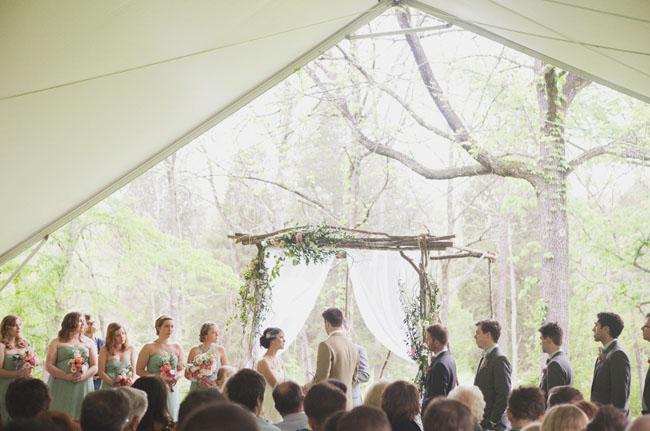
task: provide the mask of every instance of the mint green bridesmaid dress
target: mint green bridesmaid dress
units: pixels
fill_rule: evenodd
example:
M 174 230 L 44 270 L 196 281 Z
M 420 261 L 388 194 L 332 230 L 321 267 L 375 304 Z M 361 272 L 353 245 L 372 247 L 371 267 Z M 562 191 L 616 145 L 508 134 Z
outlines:
M 178 358 L 173 352 L 166 355 L 157 353 L 150 355 L 147 365 L 147 371 L 160 376 L 160 367 L 164 364 L 165 357 L 169 357 L 172 368 L 176 370 L 178 362 Z M 179 390 L 176 386 L 173 391 L 167 390 L 167 400 L 168 412 L 175 423 L 178 419 L 178 412 L 180 401 L 179 394 Z
M 130 360 L 124 361 L 119 360 L 115 359 L 111 359 L 106 361 L 106 367 L 105 372 L 113 381 L 115 378 L 115 376 L 125 369 L 132 369 L 132 366 Z M 101 389 L 110 389 L 114 387 L 106 383 L 106 382 L 102 381 Z
M 66 380 L 60 379 L 50 375 L 48 382 L 52 399 L 50 410 L 63 412 L 78 420 L 80 415 L 82 402 L 85 396 L 94 390 L 93 382 L 92 378 L 75 383 Z M 69 346 L 59 346 L 57 349 L 57 354 L 55 366 L 66 373 L 70 375 L 70 365 L 69 361 L 74 358 L 74 353 L 77 349 L 88 364 L 89 353 L 88 348 L 84 346 L 73 347 Z
M 6 408 L 5 399 L 6 392 L 9 385 L 15 378 L 0 378 L 0 413 L 2 420 L 2 422 L 6 424 L 8 422 L 9 418 Z M 6 353 L 4 359 L 2 366 L 3 369 L 8 370 L 17 370 L 21 366 L 22 362 L 20 356 L 16 355 L 17 354 Z
M 215 372 L 211 375 L 207 378 L 212 381 L 216 381 L 219 368 L 221 367 L 221 358 L 218 356 L 215 357 L 216 361 L 216 365 Z M 190 385 L 189 393 L 200 388 L 198 381 L 192 381 Z M 210 350 L 207 351 L 212 353 L 210 354 L 216 355 L 216 347 L 208 349 Z M 202 354 L 204 353 L 199 353 Z

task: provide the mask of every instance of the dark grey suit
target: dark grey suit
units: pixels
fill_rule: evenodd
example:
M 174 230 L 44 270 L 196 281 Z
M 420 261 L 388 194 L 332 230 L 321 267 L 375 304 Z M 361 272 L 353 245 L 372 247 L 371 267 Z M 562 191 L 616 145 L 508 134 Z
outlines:
M 543 370 L 539 388 L 544 394 L 545 398 L 548 399 L 548 394 L 551 388 L 558 386 L 568 385 L 573 386 L 573 370 L 567 354 L 564 351 L 560 350 L 547 360 L 545 369 Z
M 441 352 L 433 358 L 430 365 L 427 369 L 422 407 L 423 412 L 429 401 L 438 396 L 447 396 L 452 389 L 457 386 L 458 382 L 456 367 L 455 362 L 450 352 L 445 350 Z
M 650 415 L 650 366 L 647 372 L 645 380 L 644 389 L 642 397 L 642 413 L 645 415 Z
M 499 431 L 507 429 L 509 424 L 506 417 L 507 400 L 511 389 L 511 379 L 512 367 L 507 357 L 501 352 L 497 346 L 480 361 L 475 378 L 474 385 L 478 386 L 482 393 L 486 402 L 483 419 L 480 425 L 487 430 L 495 430 Z
M 597 359 L 594 369 L 594 374 L 591 389 L 591 401 L 603 404 L 610 404 L 623 411 L 627 414 L 629 409 L 628 404 L 630 392 L 631 375 L 630 362 L 626 354 L 619 345 L 618 341 L 614 340 L 603 353 L 605 360 Z

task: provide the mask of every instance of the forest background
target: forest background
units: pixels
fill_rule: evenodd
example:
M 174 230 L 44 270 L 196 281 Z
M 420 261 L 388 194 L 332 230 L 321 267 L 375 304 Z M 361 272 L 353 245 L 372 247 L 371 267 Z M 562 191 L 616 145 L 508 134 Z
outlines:
M 254 248 L 234 245 L 227 236 L 235 232 L 264 233 L 287 227 L 318 223 L 405 235 L 454 233 L 457 243 L 498 253 L 488 290 L 489 268 L 484 260 L 468 259 L 432 262 L 431 271 L 441 290 L 441 320 L 448 326 L 462 384 L 471 384 L 480 353 L 473 340 L 474 322 L 494 314 L 504 328 L 500 342 L 513 362 L 516 384 L 537 384 L 542 359 L 536 330 L 546 318 L 568 324 L 568 348 L 576 373 L 576 386 L 588 395 L 598 344 L 593 341 L 591 329 L 598 311 L 613 310 L 623 317 L 626 328 L 620 337 L 632 363 L 632 412 L 639 413 L 641 386 L 650 349 L 642 340 L 640 328 L 650 307 L 650 168 L 650 106 L 416 11 L 392 9 L 100 204 L 56 232 L 3 293 L 0 312 L 20 315 L 25 333 L 43 359 L 47 342 L 56 335 L 63 314 L 75 309 L 94 314 L 104 331 L 110 321 L 123 322 L 136 348 L 155 338 L 154 319 L 164 313 L 175 316 L 178 340 L 187 352 L 197 341 L 201 322 L 215 320 L 221 325 L 221 340 L 232 363 L 243 365 L 247 359 L 240 325 L 226 323 L 237 311 L 237 293 Z M 304 383 L 315 368 L 316 344 L 325 336 L 319 312 L 330 305 L 345 308 L 354 340 L 368 349 L 373 381 L 383 372 L 383 379 L 413 379 L 416 366 L 391 355 L 367 330 L 354 301 L 344 259 L 337 259 L 304 329 L 283 354 L 289 377 Z M 7 279 L 28 253 L 0 266 L 0 281 Z M 409 27 L 435 27 L 425 32 L 390 34 Z

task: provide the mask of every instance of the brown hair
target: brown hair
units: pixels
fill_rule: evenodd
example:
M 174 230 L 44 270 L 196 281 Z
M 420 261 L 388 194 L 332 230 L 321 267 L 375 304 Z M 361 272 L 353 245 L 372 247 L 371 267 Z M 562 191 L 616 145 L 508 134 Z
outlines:
M 538 330 L 542 336 L 542 337 L 546 338 L 550 338 L 555 345 L 560 346 L 562 345 L 563 337 L 563 332 L 561 327 L 555 322 L 549 322 L 540 327 Z
M 81 313 L 77 312 L 68 312 L 64 317 L 61 323 L 61 327 L 58 333 L 58 340 L 64 342 L 69 340 L 71 336 L 74 332 L 81 316 Z
M 486 333 L 490 333 L 492 338 L 495 343 L 499 340 L 501 333 L 501 327 L 498 321 L 494 320 L 483 320 L 476 322 L 475 326 L 480 327 L 481 332 Z
M 19 318 L 14 315 L 8 315 L 4 317 L 0 323 L 0 342 L 5 345 L 8 349 L 13 347 L 9 345 L 8 337 L 9 339 L 9 328 L 15 326 L 17 321 Z M 17 337 L 14 341 L 14 347 L 20 349 L 27 347 L 29 344 L 25 339 L 21 337 Z
M 217 324 L 213 322 L 206 322 L 204 323 L 203 323 L 200 329 L 199 336 L 199 340 L 200 342 L 204 342 L 211 328 L 218 328 Z
M 430 402 L 422 415 L 423 427 L 423 431 L 473 431 L 475 427 L 472 415 L 468 407 L 467 407 L 459 401 L 440 397 Z
M 326 382 L 320 382 L 311 387 L 305 396 L 303 404 L 305 414 L 316 423 L 322 426 L 327 418 L 334 413 L 338 411 L 345 411 L 347 404 L 347 399 L 346 394 L 336 387 Z
M 263 402 L 266 383 L 264 377 L 255 370 L 245 368 L 240 370 L 227 380 L 225 387 L 225 391 L 229 400 L 234 403 L 238 403 L 254 413 L 258 400 Z
M 334 327 L 341 327 L 344 319 L 342 311 L 340 309 L 333 307 L 327 309 L 322 313 L 322 317 Z
M 412 420 L 420 411 L 420 403 L 418 390 L 414 385 L 405 381 L 398 380 L 387 386 L 384 391 L 381 398 L 381 408 L 387 415 L 391 422 L 395 422 L 401 420 Z
M 579 431 L 584 430 L 589 421 L 584 412 L 574 405 L 568 404 L 563 404 L 552 407 L 548 410 L 543 420 L 541 428 L 542 431 L 552 431 L 556 430 L 571 431 Z
M 125 328 L 121 324 L 113 322 L 108 325 L 106 336 L 105 343 L 106 348 L 109 353 L 113 351 L 113 349 L 117 349 L 117 351 L 122 352 L 126 351 L 129 348 L 128 339 Z M 125 336 L 121 346 L 115 345 L 116 341 L 115 333 L 121 329 L 125 329 Z
M 592 402 L 587 400 L 580 400 L 580 401 L 573 403 L 576 407 L 580 408 L 587 416 L 590 420 L 595 416 L 598 410 L 598 406 Z
M 438 340 L 442 345 L 447 345 L 448 341 L 448 332 L 446 327 L 440 324 L 436 324 L 429 326 L 425 329 L 430 335 L 433 340 Z
M 159 331 L 160 327 L 164 324 L 164 322 L 169 320 L 173 321 L 174 319 L 171 317 L 167 315 L 162 315 L 156 319 L 155 324 L 156 335 L 159 335 Z
M 544 415 L 546 407 L 546 401 L 543 394 L 539 388 L 530 386 L 520 386 L 512 391 L 508 398 L 508 408 L 514 419 L 534 421 L 540 420 Z
M 341 416 L 337 424 L 337 430 L 344 431 L 375 431 L 392 430 L 386 414 L 381 410 L 374 407 L 366 406 L 358 406 Z

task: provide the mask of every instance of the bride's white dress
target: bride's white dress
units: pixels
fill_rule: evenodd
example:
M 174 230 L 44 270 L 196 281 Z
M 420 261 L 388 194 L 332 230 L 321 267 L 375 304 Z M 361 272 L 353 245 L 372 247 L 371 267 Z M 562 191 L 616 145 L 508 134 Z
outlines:
M 274 424 L 282 421 L 282 417 L 275 408 L 272 393 L 274 388 L 267 381 L 262 408 L 262 416 L 270 422 Z M 276 357 L 275 360 L 275 364 L 269 362 L 269 367 L 274 375 L 278 384 L 285 381 L 285 372 L 283 363 L 280 358 Z M 265 360 L 261 358 L 255 365 L 255 369 L 258 370 L 258 365 L 260 361 Z

